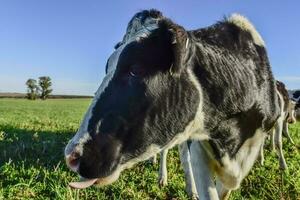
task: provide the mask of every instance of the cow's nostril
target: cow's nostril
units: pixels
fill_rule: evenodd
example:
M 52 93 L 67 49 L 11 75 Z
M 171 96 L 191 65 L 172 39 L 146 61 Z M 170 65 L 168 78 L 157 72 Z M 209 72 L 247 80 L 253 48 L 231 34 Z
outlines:
M 77 170 L 79 166 L 80 160 L 80 154 L 77 152 L 72 152 L 71 154 L 66 157 L 66 161 L 68 166 L 74 171 L 78 171 Z

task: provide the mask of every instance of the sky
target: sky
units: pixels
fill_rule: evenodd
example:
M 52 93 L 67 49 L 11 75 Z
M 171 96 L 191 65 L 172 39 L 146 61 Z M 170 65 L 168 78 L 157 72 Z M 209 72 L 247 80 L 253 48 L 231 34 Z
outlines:
M 106 60 L 112 52 L 115 44 L 122 39 L 128 22 L 136 12 L 145 9 L 155 8 L 163 12 L 163 14 L 187 29 L 195 29 L 211 25 L 224 17 L 237 12 L 247 17 L 253 23 L 264 39 L 275 78 L 284 82 L 289 89 L 296 89 L 300 87 L 300 1 L 246 0 L 186 0 L 182 1 L 176 0 L 121 0 L 117 1 L 83 0 L 51 0 L 46 1 L 36 0 L 0 0 L 0 92 L 26 92 L 25 82 L 29 78 L 36 79 L 40 76 L 49 76 L 53 79 L 53 94 L 66 94 L 93 95 L 99 86 L 104 76 Z

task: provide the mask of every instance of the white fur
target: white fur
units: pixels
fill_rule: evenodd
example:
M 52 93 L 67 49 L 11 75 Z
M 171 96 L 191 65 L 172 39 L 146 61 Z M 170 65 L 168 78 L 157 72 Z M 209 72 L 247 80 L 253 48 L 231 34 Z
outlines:
M 197 140 L 207 140 L 209 139 L 209 135 L 204 129 L 204 114 L 202 110 L 203 106 L 203 102 L 202 91 L 201 87 L 198 81 L 191 68 L 188 68 L 187 71 L 189 75 L 190 80 L 196 88 L 198 92 L 200 101 L 198 106 L 195 118 L 194 117 L 193 123 L 189 137 L 190 139 Z
M 189 38 L 188 37 L 186 41 L 186 45 L 185 47 L 187 50 L 189 42 Z
M 239 27 L 243 30 L 249 32 L 252 36 L 253 39 L 255 43 L 256 44 L 260 46 L 265 46 L 265 43 L 262 38 L 253 25 L 247 18 L 239 14 L 235 13 L 234 12 L 227 20 L 227 21 L 234 24 Z
M 83 147 L 86 142 L 92 139 L 90 135 L 91 134 L 85 133 L 82 138 L 79 139 L 79 143 L 76 147 L 76 149 L 80 155 L 81 157 L 83 153 Z

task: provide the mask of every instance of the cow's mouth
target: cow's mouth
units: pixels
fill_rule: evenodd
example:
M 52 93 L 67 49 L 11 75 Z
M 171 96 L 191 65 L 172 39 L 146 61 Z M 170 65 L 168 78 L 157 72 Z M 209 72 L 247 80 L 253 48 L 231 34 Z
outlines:
M 121 170 L 119 169 L 117 170 L 116 170 L 110 175 L 106 177 L 100 178 L 94 178 L 90 179 L 84 178 L 83 177 L 77 182 L 70 182 L 69 185 L 71 188 L 76 189 L 84 189 L 94 185 L 99 186 L 103 186 L 108 185 L 114 182 L 119 178 Z

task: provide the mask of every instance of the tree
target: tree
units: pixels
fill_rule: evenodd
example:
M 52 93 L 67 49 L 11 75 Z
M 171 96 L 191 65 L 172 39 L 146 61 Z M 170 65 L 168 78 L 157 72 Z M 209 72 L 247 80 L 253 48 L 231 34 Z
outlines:
M 39 77 L 39 84 L 41 93 L 40 96 L 41 99 L 44 100 L 51 94 L 52 90 L 51 88 L 50 88 L 52 84 L 51 79 L 50 77 L 46 76 L 41 76 L 43 77 Z
M 31 100 L 35 100 L 37 98 L 39 89 L 37 83 L 38 82 L 34 79 L 29 79 L 26 81 L 27 89 L 27 98 Z

